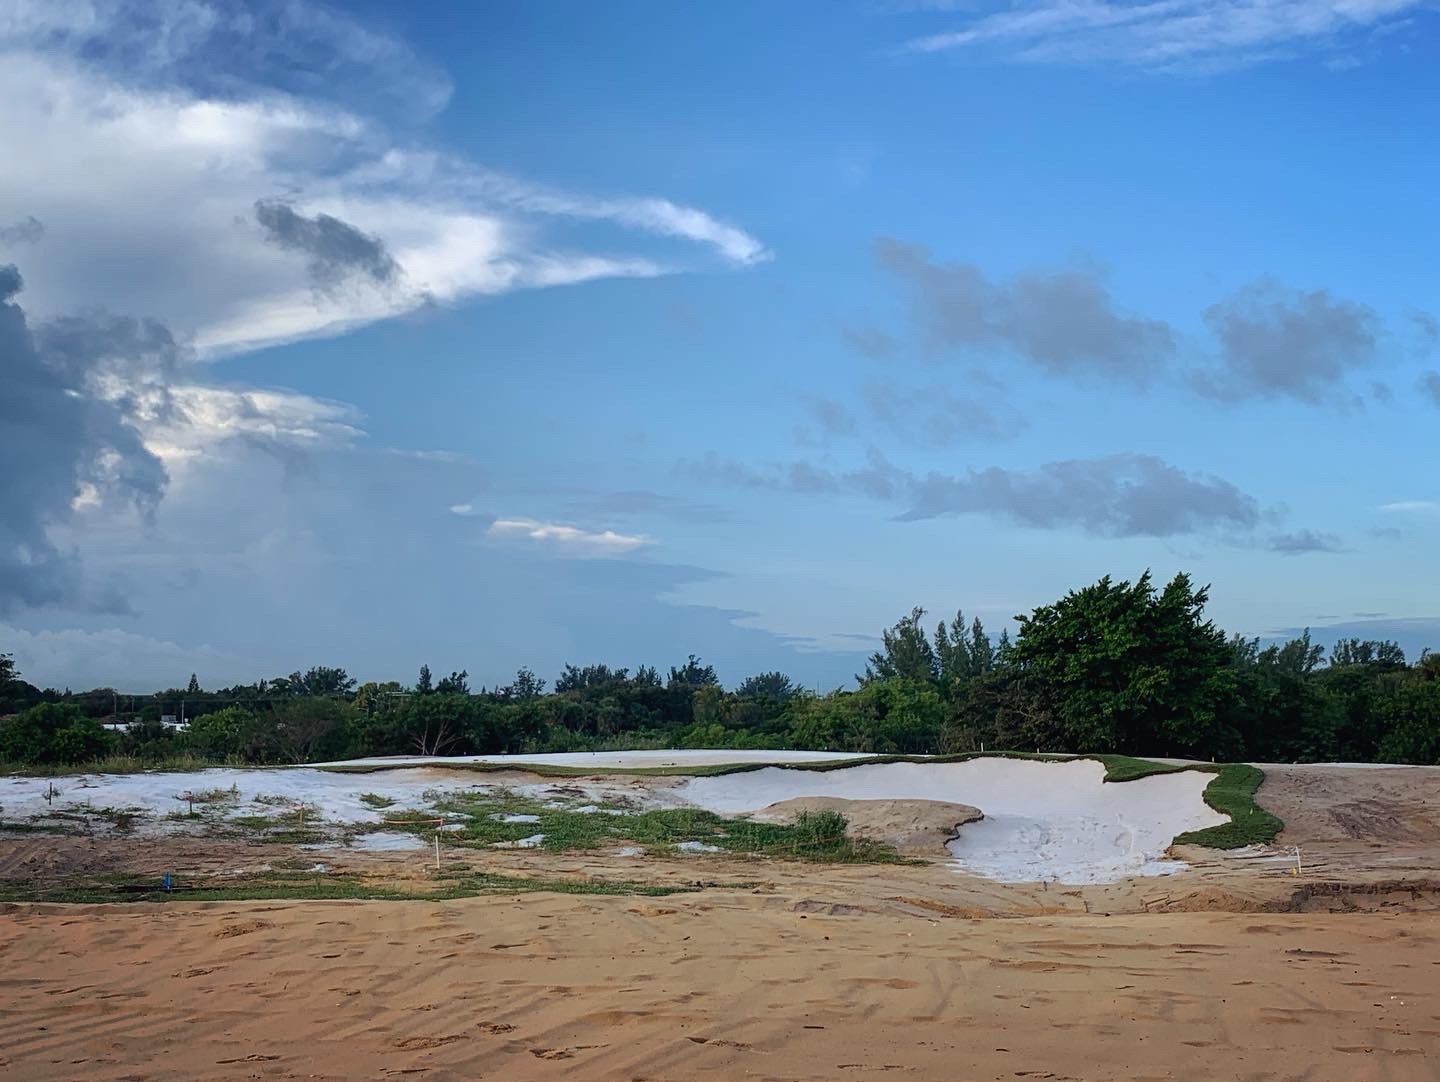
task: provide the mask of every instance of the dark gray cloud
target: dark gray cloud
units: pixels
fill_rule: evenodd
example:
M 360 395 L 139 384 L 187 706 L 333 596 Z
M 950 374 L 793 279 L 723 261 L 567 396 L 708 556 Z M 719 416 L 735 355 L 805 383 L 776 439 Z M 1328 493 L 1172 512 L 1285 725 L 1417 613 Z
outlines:
M 0 244 L 34 243 L 41 239 L 44 233 L 44 226 L 39 220 L 32 216 L 28 216 L 9 225 L 0 226 Z
M 1271 536 L 1267 545 L 1268 550 L 1288 556 L 1294 556 L 1317 552 L 1336 552 L 1343 551 L 1340 539 L 1334 535 L 1309 529 L 1303 529 L 1291 532 L 1279 533 Z
M 940 449 L 975 440 L 996 441 L 1012 437 L 1025 428 L 1025 420 L 997 395 L 993 406 L 971 397 L 958 396 L 939 384 L 907 389 L 889 381 L 870 381 L 862 390 L 862 413 L 876 426 L 863 426 L 857 414 L 838 400 L 823 396 L 806 396 L 805 407 L 811 423 L 795 427 L 796 439 L 803 446 L 817 447 L 834 440 L 861 438 L 863 428 L 883 427 L 906 444 Z
M 839 470 L 804 461 L 753 467 L 712 455 L 679 463 L 679 472 L 694 479 L 804 494 L 852 494 L 901 505 L 899 519 L 908 521 L 979 512 L 1022 526 L 1043 529 L 1073 528 L 1092 535 L 1110 537 L 1166 537 L 1196 533 L 1249 533 L 1266 518 L 1257 501 L 1228 481 L 1215 477 L 1188 473 L 1153 456 L 1130 454 L 1050 463 L 1029 471 L 994 467 L 958 475 L 933 472 L 922 476 L 897 468 L 872 448 L 863 469 Z
M 1428 397 L 1436 406 L 1440 408 L 1440 372 L 1430 371 L 1421 376 L 1419 387 L 1422 393 Z
M 991 281 L 975 264 L 935 262 L 927 248 L 882 237 L 874 244 L 878 262 L 908 286 L 917 320 L 933 347 L 968 349 L 1002 349 L 1050 373 L 1079 377 L 1096 376 L 1144 384 L 1169 362 L 1175 352 L 1175 335 L 1165 322 L 1121 315 L 1116 308 L 1099 271 L 1089 267 L 1026 271 L 1007 281 Z
M 32 331 L 16 298 L 23 284 L 15 266 L 0 267 L 0 368 L 4 373 L 5 391 L 0 397 L 0 445 L 6 449 L 0 487 L 0 614 L 19 608 L 65 602 L 81 606 L 119 608 L 123 603 L 86 585 L 74 556 L 55 548 L 48 530 L 71 520 L 76 499 L 124 499 L 147 513 L 159 502 L 167 480 L 162 463 L 144 447 L 139 431 L 130 423 L 126 398 L 98 395 L 92 382 L 107 371 L 145 362 L 138 346 L 158 347 L 162 335 L 149 325 L 122 322 L 118 327 L 104 317 L 68 320 Z
M 909 475 L 890 464 L 878 450 L 870 448 L 867 455 L 867 464 L 862 468 L 840 471 L 804 460 L 752 466 L 722 457 L 712 452 L 699 459 L 685 459 L 676 464 L 677 473 L 689 479 L 745 487 L 812 495 L 856 493 L 879 500 L 896 500 L 909 480 Z
M 400 277 L 400 268 L 382 241 L 333 216 L 322 213 L 307 218 L 288 203 L 278 200 L 260 200 L 255 203 L 255 215 L 268 240 L 285 249 L 302 253 L 308 257 L 310 275 L 318 288 L 332 289 L 351 276 L 361 275 L 380 285 L 393 285 Z
M 1303 291 L 1291 289 L 1268 277 L 1249 284 L 1204 311 L 1203 318 L 1220 342 L 1219 367 L 1193 374 L 1192 385 L 1198 392 L 1225 402 L 1257 398 L 1288 398 L 1309 404 L 1354 404 L 1358 399 L 1344 386 L 1348 375 L 1375 362 L 1382 325 L 1375 311 L 1362 304 L 1334 297 L 1325 289 Z
M 1252 530 L 1263 516 L 1256 500 L 1229 482 L 1210 476 L 1188 473 L 1153 456 L 1127 453 L 1086 460 L 1069 460 L 1046 464 L 1034 470 L 1013 470 L 995 467 L 957 476 L 932 473 L 914 483 L 904 519 L 913 520 L 966 512 L 985 512 L 1020 525 L 1045 529 L 1074 527 L 1094 535 L 1112 537 L 1148 536 L 1161 537 L 1221 530 Z

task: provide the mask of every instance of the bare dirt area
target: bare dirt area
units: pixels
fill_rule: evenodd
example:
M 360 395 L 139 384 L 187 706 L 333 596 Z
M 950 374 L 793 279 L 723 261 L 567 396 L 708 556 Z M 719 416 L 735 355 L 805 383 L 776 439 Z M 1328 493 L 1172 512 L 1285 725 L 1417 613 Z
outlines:
M 1280 838 L 1282 844 L 1307 846 L 1346 847 L 1354 843 L 1378 852 L 1432 848 L 1440 837 L 1440 768 L 1388 767 L 1304 766 L 1265 766 L 1266 780 L 1258 796 L 1261 805 L 1283 818 L 1287 828 Z
M 574 851 L 445 849 L 442 873 L 479 872 L 581 883 L 624 879 L 689 891 L 664 897 L 508 892 L 448 901 L 283 901 L 0 906 L 0 1068 L 16 1079 L 356 1078 L 411 1074 L 426 1078 L 930 1078 L 1419 1080 L 1440 1077 L 1440 770 L 1270 767 L 1258 801 L 1288 824 L 1276 847 L 1228 853 L 1186 848 L 1182 873 L 1072 886 L 1004 883 L 958 872 L 940 838 L 959 805 L 837 809 L 893 842 L 918 829 L 915 852 L 935 858 L 920 864 L 822 864 L 711 853 L 623 857 L 613 848 Z M 39 884 L 102 874 L 244 874 L 273 865 L 423 891 L 437 883 L 433 851 L 325 850 L 194 837 L 28 837 L 0 838 L 0 885 Z M 1298 875 L 1288 847 L 1299 845 L 1305 865 Z

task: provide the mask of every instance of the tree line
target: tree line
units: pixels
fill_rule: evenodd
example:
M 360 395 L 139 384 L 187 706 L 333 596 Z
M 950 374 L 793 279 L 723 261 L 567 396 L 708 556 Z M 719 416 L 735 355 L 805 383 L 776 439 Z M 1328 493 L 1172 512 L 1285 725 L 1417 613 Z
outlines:
M 207 691 L 192 674 L 188 685 L 136 699 L 105 688 L 81 693 L 40 690 L 22 680 L 9 655 L 0 655 L 0 756 L 8 764 L 78 763 L 117 753 L 154 761 L 185 754 L 216 761 L 267 764 L 381 755 L 549 752 L 642 747 L 824 749 L 890 754 L 949 753 L 1007 749 L 1173 756 L 1218 760 L 1440 763 L 1440 657 L 1426 652 L 1412 664 L 1395 642 L 1347 639 L 1327 652 L 1306 634 L 1283 644 L 1227 635 L 1203 616 L 1208 593 L 1183 573 L 1158 588 L 1148 572 L 1132 582 L 1105 578 L 1019 617 L 1017 635 L 992 639 L 981 622 L 959 614 L 930 628 L 918 607 L 887 629 L 852 690 L 811 693 L 780 672 L 760 672 L 727 691 L 712 667 L 693 655 L 664 674 L 654 666 L 567 665 L 551 684 L 523 667 L 508 686 L 472 690 L 465 670 L 437 677 L 424 665 L 413 684 L 358 682 L 342 668 L 319 666 L 275 679 Z M 108 731 L 101 721 L 129 722 L 125 732 Z

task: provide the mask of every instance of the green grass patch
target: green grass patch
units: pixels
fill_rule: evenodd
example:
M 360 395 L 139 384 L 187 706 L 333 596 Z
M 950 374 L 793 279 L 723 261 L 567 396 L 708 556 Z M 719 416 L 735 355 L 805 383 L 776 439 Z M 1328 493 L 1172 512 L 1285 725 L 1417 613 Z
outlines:
M 475 848 L 510 847 L 523 840 L 543 835 L 537 847 L 554 853 L 629 843 L 643 846 L 654 852 L 672 853 L 687 842 L 733 854 L 840 863 L 912 863 L 883 843 L 847 837 L 845 817 L 833 812 L 802 813 L 793 824 L 762 823 L 743 818 L 729 819 L 708 811 L 688 807 L 639 811 L 615 804 L 601 805 L 576 799 L 542 801 L 521 797 L 507 791 L 476 790 L 447 796 L 433 803 L 434 813 L 460 828 L 442 833 L 442 840 L 450 845 Z M 430 837 L 436 828 L 430 822 L 417 822 L 415 813 L 401 812 L 388 817 L 378 826 Z
M 0 833 L 13 834 L 30 834 L 68 836 L 82 836 L 85 832 L 72 822 L 60 821 L 56 822 L 40 820 L 0 820 Z
M 366 792 L 361 794 L 358 799 L 367 806 L 377 809 L 384 809 L 393 806 L 396 802 L 395 800 L 375 793 Z
M 244 876 L 176 876 L 168 893 L 157 876 L 96 876 L 79 878 L 62 884 L 0 886 L 0 903 L 51 903 L 96 904 L 115 903 L 280 900 L 342 900 L 441 901 L 503 893 L 549 893 L 660 896 L 696 892 L 702 888 L 695 885 L 671 885 L 632 880 L 541 878 L 466 871 L 434 878 L 432 888 L 400 888 L 369 880 L 358 875 L 276 870 Z M 749 884 L 712 885 L 747 889 Z
M 1226 764 L 1214 769 L 1217 774 L 1204 791 L 1203 798 L 1210 807 L 1231 817 L 1231 822 L 1202 830 L 1184 833 L 1174 839 L 1174 844 L 1186 844 L 1221 849 L 1233 849 L 1251 845 L 1272 843 L 1284 827 L 1283 821 L 1257 805 L 1253 798 L 1264 780 L 1264 771 L 1248 764 Z

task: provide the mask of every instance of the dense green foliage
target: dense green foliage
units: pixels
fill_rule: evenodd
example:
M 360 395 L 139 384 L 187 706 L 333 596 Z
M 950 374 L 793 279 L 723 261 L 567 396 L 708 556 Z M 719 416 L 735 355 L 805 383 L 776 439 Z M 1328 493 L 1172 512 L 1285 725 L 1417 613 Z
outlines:
M 1006 749 L 1262 761 L 1310 760 L 1440 762 L 1440 656 L 1427 654 L 1411 665 L 1394 643 L 1348 640 L 1326 653 L 1308 637 L 1269 645 L 1224 634 L 1203 616 L 1208 593 L 1182 574 L 1158 590 L 1147 572 L 1132 583 L 1104 579 L 1018 618 L 1018 636 L 992 640 L 981 624 L 958 615 L 928 632 L 919 608 L 888 628 L 853 689 L 820 694 L 798 687 L 780 671 L 755 674 L 726 691 L 712 667 L 693 655 L 670 669 L 567 665 L 552 684 L 523 668 L 505 688 L 471 690 L 467 671 L 437 678 L 424 666 L 414 684 L 357 682 L 342 669 L 322 666 L 253 684 L 206 691 L 194 675 L 185 686 L 141 698 L 103 689 L 80 693 L 40 690 L 22 680 L 8 657 L 0 654 L 0 761 L 40 768 L 116 754 L 154 762 L 190 755 L 216 761 L 274 764 L 380 755 L 566 751 L 648 747 L 811 748 L 886 754 L 962 753 Z M 127 723 L 125 732 L 106 732 L 100 721 Z

